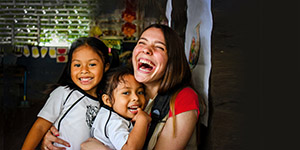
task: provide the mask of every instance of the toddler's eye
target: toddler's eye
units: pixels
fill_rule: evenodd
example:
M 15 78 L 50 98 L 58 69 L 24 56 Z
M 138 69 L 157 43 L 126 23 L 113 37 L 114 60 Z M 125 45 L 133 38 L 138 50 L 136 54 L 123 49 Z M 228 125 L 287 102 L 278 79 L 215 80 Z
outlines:
M 130 93 L 128 92 L 124 92 L 121 94 L 127 95 Z
M 144 95 L 144 91 L 139 91 L 138 94 L 140 95 Z

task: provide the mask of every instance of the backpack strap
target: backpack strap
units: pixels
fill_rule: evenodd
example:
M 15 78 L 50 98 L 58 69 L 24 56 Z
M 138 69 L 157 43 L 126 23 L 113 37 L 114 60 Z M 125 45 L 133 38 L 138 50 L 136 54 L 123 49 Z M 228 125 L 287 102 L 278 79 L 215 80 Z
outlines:
M 151 115 L 152 121 L 151 121 L 149 129 L 147 135 L 144 145 L 143 149 L 146 150 L 148 146 L 149 142 L 156 127 L 158 123 L 162 122 L 163 118 L 168 114 L 170 107 L 169 108 L 169 103 L 171 96 L 171 94 L 167 94 L 163 95 L 158 94 L 154 100 L 154 102 L 153 106 L 151 110 Z

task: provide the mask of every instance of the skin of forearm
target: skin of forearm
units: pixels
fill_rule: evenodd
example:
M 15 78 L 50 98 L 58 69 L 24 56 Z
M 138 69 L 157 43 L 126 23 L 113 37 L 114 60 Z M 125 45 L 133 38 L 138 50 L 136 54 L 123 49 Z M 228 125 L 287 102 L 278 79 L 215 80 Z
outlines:
M 35 149 L 45 134 L 52 124 L 52 123 L 44 119 L 40 118 L 38 118 L 30 130 L 26 138 L 22 147 L 22 150 L 30 150 Z
M 145 119 L 140 119 L 136 121 L 134 126 L 128 137 L 127 144 L 126 142 L 122 148 L 122 150 L 138 150 L 142 149 L 146 138 L 148 124 L 149 122 Z

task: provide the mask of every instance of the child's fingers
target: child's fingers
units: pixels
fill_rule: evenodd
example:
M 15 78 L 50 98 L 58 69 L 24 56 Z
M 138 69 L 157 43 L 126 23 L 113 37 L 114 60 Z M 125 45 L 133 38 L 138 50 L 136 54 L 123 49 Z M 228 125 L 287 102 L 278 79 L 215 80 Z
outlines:
M 48 131 L 45 136 L 43 140 L 41 148 L 45 150 L 49 149 L 52 150 L 62 150 L 66 148 L 61 147 L 57 147 L 53 145 L 53 141 L 54 143 L 58 143 L 64 145 L 68 147 L 70 147 L 70 144 L 67 142 L 55 136 L 51 133 L 49 132 L 51 131 Z
M 59 136 L 59 131 L 53 126 L 51 126 L 50 131 L 53 135 L 58 136 Z

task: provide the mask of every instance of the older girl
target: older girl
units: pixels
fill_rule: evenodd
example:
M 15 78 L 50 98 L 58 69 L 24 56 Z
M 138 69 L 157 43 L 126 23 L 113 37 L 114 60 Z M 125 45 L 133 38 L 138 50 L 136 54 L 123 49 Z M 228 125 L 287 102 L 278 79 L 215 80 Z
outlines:
M 69 59 L 58 83 L 59 84 L 51 93 L 46 103 L 38 115 L 38 117 L 28 134 L 22 148 L 23 150 L 30 149 L 35 149 L 49 128 L 53 125 L 59 130 L 59 134 L 55 134 L 58 137 L 69 142 L 65 147 L 72 149 L 80 149 L 80 144 L 90 137 L 90 129 L 98 111 L 100 106 L 97 89 L 98 85 L 102 78 L 104 72 L 108 70 L 110 66 L 108 53 L 108 49 L 103 42 L 96 38 L 92 37 L 87 38 L 83 37 L 78 39 L 71 45 L 68 57 Z M 56 144 L 57 147 L 60 144 Z

